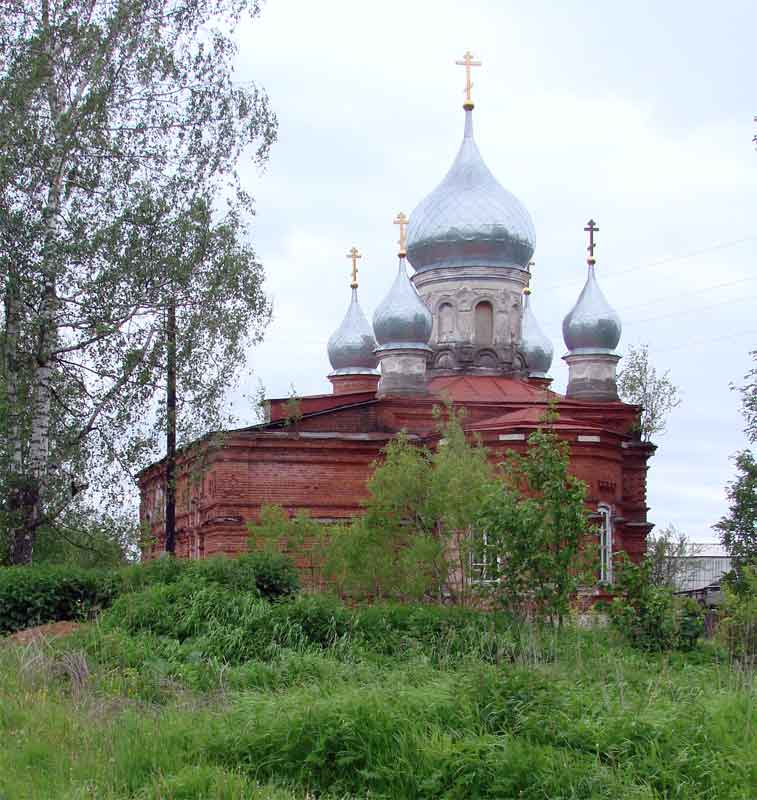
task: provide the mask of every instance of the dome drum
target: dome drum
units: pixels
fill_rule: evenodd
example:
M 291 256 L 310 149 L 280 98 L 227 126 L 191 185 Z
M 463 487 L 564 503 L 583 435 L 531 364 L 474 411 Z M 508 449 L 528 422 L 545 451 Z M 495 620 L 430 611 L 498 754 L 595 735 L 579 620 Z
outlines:
M 595 352 L 593 353 L 570 353 L 563 357 L 569 368 L 569 378 L 566 395 L 569 399 L 592 401 L 619 401 L 616 376 L 617 366 L 620 356 L 610 352 Z

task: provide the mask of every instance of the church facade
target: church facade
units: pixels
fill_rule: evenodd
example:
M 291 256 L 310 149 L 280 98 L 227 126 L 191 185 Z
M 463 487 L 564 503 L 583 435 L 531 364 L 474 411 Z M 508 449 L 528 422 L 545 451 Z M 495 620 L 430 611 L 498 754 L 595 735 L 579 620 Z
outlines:
M 397 215 L 400 237 L 396 276 L 369 323 L 358 301 L 356 248 L 349 253 L 353 264 L 351 298 L 344 319 L 327 344 L 333 393 L 292 399 L 269 399 L 266 423 L 206 437 L 179 453 L 176 484 L 176 555 L 193 559 L 246 550 L 249 524 L 265 505 L 276 504 L 293 513 L 303 509 L 326 524 L 360 515 L 367 480 L 386 443 L 402 429 L 414 440 L 434 446 L 439 441 L 432 410 L 445 401 L 465 410 L 466 431 L 481 438 L 496 462 L 509 450 L 525 451 L 529 434 L 538 428 L 550 402 L 560 414 L 554 428 L 570 445 L 571 471 L 587 483 L 589 509 L 599 528 L 598 540 L 586 544 L 599 548 L 601 581 L 612 580 L 612 554 L 625 550 L 634 561 L 643 555 L 651 525 L 647 520 L 646 476 L 653 445 L 640 441 L 636 432 L 639 410 L 618 400 L 616 381 L 621 322 L 599 288 L 595 271 L 593 220 L 585 228 L 589 236 L 586 284 L 562 324 L 569 378 L 565 396 L 550 390 L 553 347 L 537 323 L 530 296 L 531 262 L 535 247 L 534 227 L 527 209 L 493 177 L 475 143 L 469 77 L 462 144 L 446 176 L 409 216 Z M 160 461 L 140 473 L 141 519 L 154 541 L 144 556 L 155 556 L 164 549 L 163 513 L 166 470 Z M 466 72 L 476 63 L 466 54 Z

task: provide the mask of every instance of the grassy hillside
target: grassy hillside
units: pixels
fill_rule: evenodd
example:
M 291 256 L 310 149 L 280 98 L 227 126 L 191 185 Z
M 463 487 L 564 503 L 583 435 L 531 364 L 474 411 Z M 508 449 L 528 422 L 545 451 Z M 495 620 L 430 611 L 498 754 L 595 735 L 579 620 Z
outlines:
M 513 631 L 496 616 L 416 606 L 387 606 L 350 610 L 324 598 L 301 598 L 274 604 L 217 586 L 154 587 L 119 599 L 98 623 L 53 644 L 0 647 L 0 797 L 10 800 L 73 799 L 121 800 L 343 797 L 412 798 L 559 798 L 751 800 L 757 796 L 757 722 L 752 677 L 733 669 L 716 649 L 704 646 L 686 655 L 643 655 L 615 641 L 607 629 L 569 629 L 559 632 Z

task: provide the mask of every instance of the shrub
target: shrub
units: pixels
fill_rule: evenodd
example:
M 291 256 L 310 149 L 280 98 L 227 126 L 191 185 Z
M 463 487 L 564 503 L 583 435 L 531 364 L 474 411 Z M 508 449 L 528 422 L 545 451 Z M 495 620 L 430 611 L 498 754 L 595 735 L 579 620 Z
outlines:
M 654 585 L 650 579 L 650 562 L 645 562 L 640 565 L 633 564 L 626 557 L 617 568 L 617 594 L 609 608 L 610 621 L 618 632 L 634 647 L 646 651 L 689 650 L 693 648 L 704 631 L 704 609 L 692 599 L 675 599 L 670 589 Z
M 162 589 L 135 601 L 135 613 L 146 603 L 155 603 L 156 626 L 161 627 L 160 618 L 174 594 L 166 588 L 179 583 L 187 584 L 177 593 L 183 597 L 194 587 L 223 587 L 230 591 L 252 594 L 270 600 L 278 600 L 294 595 L 299 588 L 296 570 L 290 559 L 282 554 L 269 552 L 255 552 L 236 558 L 221 556 L 199 561 L 184 561 L 172 558 L 161 558 L 116 570 L 98 570 L 64 566 L 0 567 L 0 635 L 44 623 L 85 618 L 111 605 L 115 599 L 125 594 L 138 594 L 143 590 L 158 586 Z
M 37 566 L 0 568 L 0 635 L 45 623 L 62 620 L 83 619 L 111 603 L 117 592 L 109 572 L 71 567 Z
M 119 574 L 123 591 L 131 591 L 157 584 L 170 584 L 185 578 L 198 584 L 215 584 L 239 591 L 257 592 L 266 599 L 274 600 L 295 594 L 299 589 L 297 572 L 290 558 L 277 552 L 259 551 L 232 558 L 222 555 L 195 561 L 180 560 L 172 558 L 160 558 L 122 570 Z
M 264 550 L 251 552 L 234 560 L 240 575 L 247 574 L 254 577 L 255 585 L 261 596 L 269 600 L 276 600 L 294 595 L 298 592 L 300 587 L 297 571 L 291 559 L 287 556 L 281 553 Z
M 126 594 L 116 600 L 109 611 L 102 617 L 102 627 L 107 630 L 121 628 L 131 633 L 148 632 L 158 636 L 166 636 L 181 640 L 204 635 L 211 628 L 221 626 L 235 626 L 246 618 L 251 603 L 260 604 L 257 591 L 239 592 L 228 587 L 215 584 L 199 585 L 186 577 L 172 584 L 158 584 L 139 592 Z
M 727 583 L 723 585 L 724 601 L 722 608 L 722 618 L 719 628 L 719 636 L 728 649 L 730 657 L 748 667 L 753 667 L 757 662 L 757 569 L 744 567 L 736 589 Z
M 119 586 L 119 593 L 129 591 L 138 591 L 144 588 L 158 583 L 162 584 L 171 583 L 179 579 L 186 568 L 188 562 L 168 557 L 161 557 L 124 568 L 114 573 L 112 578 Z

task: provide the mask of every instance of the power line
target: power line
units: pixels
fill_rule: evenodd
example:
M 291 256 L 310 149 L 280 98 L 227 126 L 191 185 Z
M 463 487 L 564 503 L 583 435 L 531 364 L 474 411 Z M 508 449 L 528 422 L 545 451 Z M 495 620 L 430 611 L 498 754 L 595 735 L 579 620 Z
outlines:
M 641 308 L 645 308 L 651 305 L 672 300 L 677 300 L 682 297 L 691 296 L 704 293 L 713 290 L 724 288 L 743 283 L 757 280 L 757 275 L 742 278 L 731 281 L 705 287 L 687 292 L 679 293 L 674 296 L 659 297 L 640 304 L 636 304 L 631 306 L 621 307 L 618 311 L 626 311 Z
M 659 349 L 655 348 L 655 353 L 666 352 L 679 349 L 696 347 L 713 342 L 725 341 L 749 334 L 757 334 L 757 329 L 752 329 L 738 332 L 733 334 L 717 337 L 710 337 L 703 339 L 689 341 L 683 344 L 673 346 Z
M 738 239 L 720 243 L 687 253 L 668 257 L 644 264 L 639 264 L 617 270 L 602 270 L 602 275 L 608 277 L 613 277 L 651 268 L 678 261 L 694 258 L 707 253 L 735 246 L 749 241 L 753 241 L 757 239 L 754 235 Z M 541 292 L 579 284 L 582 283 L 583 279 L 571 279 L 571 280 L 545 287 L 540 289 Z
M 623 320 L 623 324 L 635 325 L 684 314 L 696 313 L 731 304 L 741 302 L 754 300 L 755 298 L 750 296 L 730 299 L 706 306 L 702 307 L 688 308 L 667 313 L 662 315 L 658 315 L 654 317 L 637 320 Z

